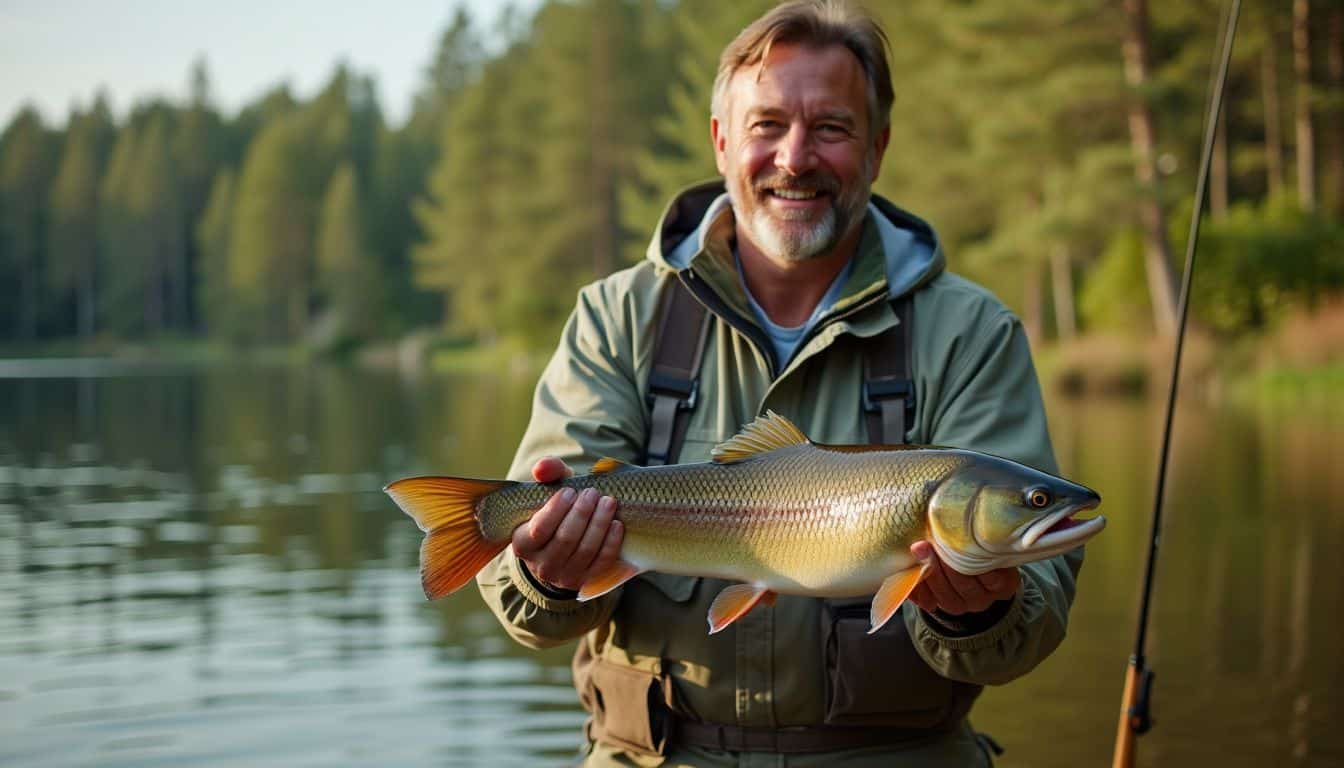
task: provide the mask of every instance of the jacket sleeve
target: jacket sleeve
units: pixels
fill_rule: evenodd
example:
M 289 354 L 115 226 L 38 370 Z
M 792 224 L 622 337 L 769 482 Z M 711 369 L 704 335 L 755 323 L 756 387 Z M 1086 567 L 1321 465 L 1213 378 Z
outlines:
M 999 306 L 969 335 L 948 346 L 941 366 L 932 367 L 945 372 L 942 377 L 921 382 L 930 407 L 925 414 L 925 429 L 931 444 L 965 447 L 1007 457 L 1053 473 L 1058 472 L 1048 435 L 1044 408 L 1025 333 L 1018 319 Z M 996 607 L 1001 617 L 971 635 L 954 631 L 911 605 L 903 612 L 909 633 L 920 655 L 935 671 L 951 679 L 982 685 L 1003 684 L 1027 673 L 1048 656 L 1064 638 L 1083 552 L 1081 547 L 1064 555 L 1019 566 L 1023 584 L 1009 605 Z
M 611 310 L 607 286 L 600 282 L 583 288 L 555 353 L 542 373 L 534 396 L 531 418 L 508 475 L 513 480 L 529 480 L 531 464 L 545 455 L 559 457 L 580 473 L 602 456 L 634 460 L 642 448 L 646 428 L 644 408 L 639 393 L 629 336 L 616 331 L 621 318 Z M 497 557 L 476 576 L 484 600 L 513 639 L 533 649 L 552 646 L 574 639 L 608 620 L 622 590 L 618 589 L 596 599 L 581 603 L 570 596 L 547 589 L 532 577 L 509 549 Z

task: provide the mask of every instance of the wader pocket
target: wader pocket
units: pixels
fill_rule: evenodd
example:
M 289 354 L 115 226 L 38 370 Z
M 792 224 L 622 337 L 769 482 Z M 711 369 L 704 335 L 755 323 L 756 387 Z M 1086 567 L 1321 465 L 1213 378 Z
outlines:
M 668 623 L 684 613 L 701 579 L 646 572 L 626 584 L 612 623 L 614 630 L 606 642 L 620 649 L 624 657 L 639 659 L 644 669 L 593 657 L 587 639 L 580 642 L 573 660 L 574 681 L 583 705 L 592 715 L 588 725 L 588 737 L 634 754 L 661 755 L 666 746 L 671 720 L 668 698 L 673 692 L 671 680 L 665 683 L 660 673 L 668 642 Z
M 668 718 L 666 708 L 662 705 L 663 691 L 659 679 L 651 673 L 597 659 L 592 662 L 589 681 L 591 686 L 593 723 L 592 736 L 606 743 L 643 754 L 662 754 L 666 745 Z
M 822 643 L 826 676 L 826 700 L 824 722 L 836 725 L 878 725 L 909 728 L 929 728 L 952 727 L 968 712 L 980 687 L 949 680 L 935 673 L 916 652 L 899 612 L 875 634 L 870 635 L 870 598 L 826 600 L 822 612 Z

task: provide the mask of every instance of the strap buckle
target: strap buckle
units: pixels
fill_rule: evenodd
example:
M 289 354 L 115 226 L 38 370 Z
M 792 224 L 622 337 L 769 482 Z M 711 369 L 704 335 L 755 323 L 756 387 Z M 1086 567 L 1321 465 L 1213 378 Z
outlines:
M 881 411 L 880 401 L 900 398 L 904 399 L 904 407 L 907 412 L 914 411 L 914 391 L 913 382 L 908 379 L 873 379 L 864 381 L 862 392 L 862 403 L 865 411 L 871 413 Z
M 655 370 L 650 372 L 648 379 L 648 393 L 645 400 L 652 407 L 659 397 L 668 397 L 677 399 L 677 410 L 693 410 L 698 402 L 699 378 L 690 379 L 668 376 Z

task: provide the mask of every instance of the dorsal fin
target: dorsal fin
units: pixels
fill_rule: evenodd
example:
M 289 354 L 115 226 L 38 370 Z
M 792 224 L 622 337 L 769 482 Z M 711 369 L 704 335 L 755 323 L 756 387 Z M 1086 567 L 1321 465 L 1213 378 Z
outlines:
M 764 416 L 757 417 L 753 422 L 745 426 L 739 433 L 714 448 L 712 452 L 713 460 L 717 463 L 730 463 L 743 460 L 755 455 L 786 447 L 810 444 L 808 438 L 788 419 L 772 411 L 768 410 Z
M 604 474 L 629 470 L 635 468 L 635 466 L 627 462 L 610 457 L 602 457 L 591 467 L 590 474 Z

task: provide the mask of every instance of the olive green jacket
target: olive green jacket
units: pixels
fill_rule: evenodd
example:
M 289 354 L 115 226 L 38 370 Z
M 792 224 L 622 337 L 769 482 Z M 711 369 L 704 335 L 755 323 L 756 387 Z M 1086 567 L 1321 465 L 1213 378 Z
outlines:
M 976 449 L 1056 472 L 1039 388 L 1020 321 L 987 291 L 948 272 L 931 227 L 875 195 L 853 269 L 842 294 L 788 361 L 776 361 L 742 288 L 732 253 L 733 218 L 719 182 L 687 189 L 669 206 L 644 262 L 582 288 L 558 347 L 538 383 L 531 418 L 509 476 L 527 480 L 532 463 L 544 455 L 558 456 L 581 473 L 602 456 L 639 461 L 650 425 L 646 383 L 660 290 L 681 271 L 714 314 L 700 374 L 699 394 L 679 460 L 707 461 L 711 449 L 768 408 L 788 417 L 819 443 L 867 443 L 862 406 L 862 342 L 899 322 L 890 300 L 913 291 L 915 408 L 910 442 Z M 959 691 L 1008 682 L 1030 671 L 1063 640 L 1082 550 L 1022 567 L 1022 589 L 996 622 L 971 635 L 959 634 L 907 603 L 903 610 L 906 655 L 912 645 L 928 681 L 882 680 L 883 668 L 858 669 L 827 636 L 827 608 L 821 600 L 781 594 L 774 608 L 759 606 L 719 635 L 706 634 L 707 607 L 726 582 L 648 573 L 593 601 L 583 603 L 545 593 L 507 550 L 477 576 L 481 592 L 510 635 L 525 646 L 542 648 L 578 639 L 609 676 L 636 669 L 672 680 L 673 707 L 683 715 L 712 723 L 779 727 L 830 724 L 936 724 L 948 705 L 948 685 Z M 850 750 L 856 764 L 963 765 L 981 760 L 961 719 L 908 749 Z M 737 765 L 733 755 L 673 747 L 666 765 Z M 659 764 L 662 758 L 627 756 L 618 746 L 598 744 L 588 764 Z M 872 678 L 883 695 L 838 696 L 835 681 L 844 675 Z M 789 756 L 787 765 L 833 765 L 844 756 Z

